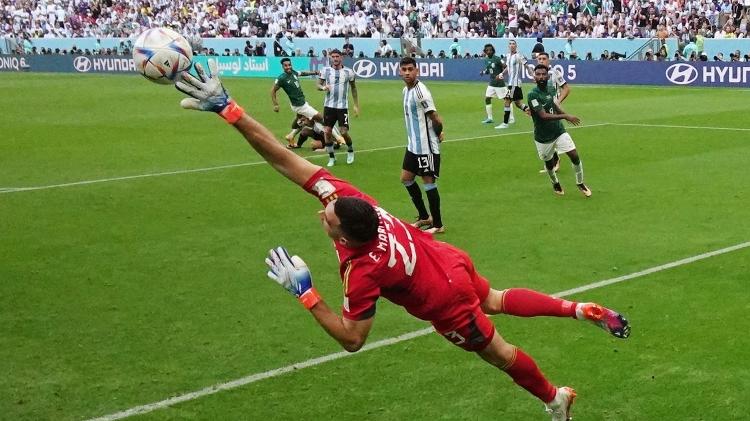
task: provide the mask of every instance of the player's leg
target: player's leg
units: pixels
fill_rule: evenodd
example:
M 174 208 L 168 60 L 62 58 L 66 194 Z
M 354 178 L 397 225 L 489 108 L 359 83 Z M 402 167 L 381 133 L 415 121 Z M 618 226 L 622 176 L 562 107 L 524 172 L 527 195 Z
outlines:
M 519 86 L 514 89 L 514 90 L 512 98 L 516 106 L 520 109 L 525 113 L 527 114 L 529 113 L 529 109 L 528 105 L 523 102 L 523 95 L 522 88 Z
M 328 107 L 324 107 L 323 121 L 325 149 L 329 156 L 327 166 L 331 167 L 335 165 L 336 161 L 333 144 L 332 135 L 332 128 L 336 123 L 336 110 Z
M 439 176 L 440 154 L 431 154 L 426 156 L 428 160 L 428 168 L 423 172 L 422 179 L 427 197 L 432 219 L 432 226 L 425 231 L 435 234 L 445 232 L 445 228 L 442 221 L 440 202 L 440 197 L 437 184 L 437 179 Z
M 481 122 L 484 124 L 489 124 L 494 122 L 493 118 L 492 103 L 492 98 L 495 94 L 495 90 L 492 86 L 487 86 L 485 94 L 485 103 L 486 119 Z
M 335 142 L 334 144 L 334 148 L 336 149 L 340 148 L 340 146 L 346 143 L 338 128 L 336 126 L 332 128 L 332 134 Z
M 298 141 L 296 145 L 297 148 L 301 148 L 308 138 L 312 136 L 313 135 L 313 131 L 312 129 L 308 127 L 303 127 L 299 133 L 299 136 Z
M 503 129 L 508 127 L 509 120 L 511 115 L 511 106 L 512 102 L 511 97 L 514 87 L 509 87 L 505 98 L 504 99 L 504 110 L 503 123 L 495 127 L 497 129 Z
M 567 154 L 571 161 L 575 172 L 576 182 L 577 187 L 585 197 L 590 197 L 592 193 L 589 187 L 584 182 L 583 166 L 574 143 L 572 139 L 568 133 L 565 133 L 560 136 L 556 142 L 556 146 L 559 151 Z
M 511 377 L 513 381 L 546 404 L 551 404 L 555 399 L 558 389 L 546 378 L 532 358 L 520 349 L 504 340 L 496 330 L 491 341 L 485 348 L 477 352 L 480 357 L 487 362 L 503 371 Z
M 542 143 L 535 141 L 535 146 L 536 146 L 539 159 L 544 162 L 544 167 L 552 184 L 553 190 L 557 195 L 564 195 L 564 191 L 555 172 L 555 162 L 553 158 L 556 148 L 555 141 L 547 143 Z
M 536 317 L 540 316 L 557 317 L 567 317 L 579 320 L 588 320 L 617 338 L 627 338 L 630 333 L 630 325 L 626 318 L 617 312 L 595 303 L 582 303 L 566 300 L 548 295 L 534 290 L 522 288 L 511 288 L 502 291 L 491 289 L 481 304 L 482 311 L 487 314 L 506 314 L 521 317 Z
M 418 169 L 418 165 L 417 161 L 419 157 L 408 151 L 406 151 L 403 159 L 401 175 L 401 182 L 405 187 L 418 213 L 415 221 L 412 225 L 418 228 L 431 225 L 432 221 L 425 205 L 422 195 L 421 189 L 415 180 Z
M 353 142 L 351 137 L 349 133 L 349 115 L 347 109 L 339 109 L 337 115 L 337 123 L 339 131 L 347 146 L 347 164 L 352 164 L 355 158 L 354 155 Z
M 295 143 L 294 139 L 300 131 L 301 129 L 300 125 L 298 124 L 298 120 L 300 116 L 299 114 L 296 114 L 293 121 L 291 125 L 291 131 L 285 137 L 288 143 L 287 147 L 292 148 L 296 148 L 299 146 Z

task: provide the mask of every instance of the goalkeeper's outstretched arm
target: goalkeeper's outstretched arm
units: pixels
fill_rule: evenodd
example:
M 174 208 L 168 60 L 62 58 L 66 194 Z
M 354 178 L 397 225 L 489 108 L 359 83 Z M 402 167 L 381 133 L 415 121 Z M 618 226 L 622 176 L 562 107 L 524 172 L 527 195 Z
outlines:
M 193 76 L 186 72 L 181 73 L 181 80 L 176 83 L 176 88 L 191 97 L 181 100 L 182 108 L 204 111 L 212 111 L 217 113 L 240 132 L 254 149 L 275 169 L 290 180 L 302 187 L 321 167 L 313 164 L 283 147 L 269 130 L 260 123 L 251 117 L 233 100 L 229 96 L 218 77 L 218 68 L 214 60 L 208 60 L 209 71 L 208 75 L 200 64 L 196 63 L 195 68 L 198 78 Z

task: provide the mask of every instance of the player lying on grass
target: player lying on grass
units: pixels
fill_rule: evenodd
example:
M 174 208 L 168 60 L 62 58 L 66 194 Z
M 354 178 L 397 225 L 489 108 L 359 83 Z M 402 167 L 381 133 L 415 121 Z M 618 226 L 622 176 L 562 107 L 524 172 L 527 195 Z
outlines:
M 336 178 L 326 170 L 296 155 L 277 142 L 270 131 L 247 114 L 235 101 L 231 100 L 217 77 L 216 62 L 209 60 L 210 75 L 196 64 L 197 78 L 184 72 L 177 88 L 192 98 L 182 99 L 181 106 L 188 109 L 216 112 L 243 135 L 248 142 L 274 169 L 319 199 L 325 208 L 318 214 L 324 232 L 333 240 L 340 263 L 340 274 L 344 287 L 342 316 L 334 313 L 313 286 L 310 272 L 300 257 L 291 255 L 282 247 L 273 248 L 266 259 L 269 269 L 268 276 L 298 298 L 327 333 L 348 351 L 355 352 L 364 345 L 373 323 L 378 297 L 383 297 L 402 307 L 413 316 L 430 322 L 438 333 L 454 344 L 477 355 L 506 373 L 519 385 L 545 403 L 554 420 L 567 420 L 576 392 L 570 387 L 554 387 L 544 376 L 532 358 L 500 336 L 486 314 L 508 314 L 522 317 L 549 316 L 589 320 L 618 338 L 628 338 L 630 331 L 629 323 L 620 314 L 596 304 L 568 301 L 523 288 L 496 290 L 475 270 L 473 262 L 466 253 L 423 232 L 400 220 L 378 206 L 376 201 L 346 181 Z

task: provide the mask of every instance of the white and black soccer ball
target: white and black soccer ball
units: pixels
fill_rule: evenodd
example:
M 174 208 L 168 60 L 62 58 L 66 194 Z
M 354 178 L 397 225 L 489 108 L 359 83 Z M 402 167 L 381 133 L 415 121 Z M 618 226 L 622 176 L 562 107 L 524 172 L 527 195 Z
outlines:
M 151 81 L 162 84 L 173 84 L 178 74 L 190 68 L 192 61 L 192 51 L 189 43 L 183 36 L 168 28 L 152 28 L 141 33 L 134 43 L 133 52 L 133 59 L 138 72 Z

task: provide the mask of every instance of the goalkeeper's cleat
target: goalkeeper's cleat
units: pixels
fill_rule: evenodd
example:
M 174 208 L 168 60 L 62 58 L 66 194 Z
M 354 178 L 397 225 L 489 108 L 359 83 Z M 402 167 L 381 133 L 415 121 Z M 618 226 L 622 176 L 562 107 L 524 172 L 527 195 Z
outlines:
M 592 194 L 591 190 L 583 183 L 579 183 L 581 184 L 577 184 L 577 186 L 578 188 L 585 197 L 590 197 Z
M 570 409 L 577 395 L 574 389 L 567 387 L 557 388 L 556 394 L 554 399 L 546 405 L 546 410 L 551 416 L 552 421 L 568 421 L 572 419 L 571 413 Z
M 564 195 L 564 191 L 560 183 L 558 181 L 557 183 L 553 183 L 553 191 L 558 195 Z
M 336 162 L 336 158 L 330 157 L 327 164 L 327 167 L 332 167 L 334 166 Z
M 621 315 L 614 311 L 594 303 L 579 303 L 576 308 L 576 318 L 589 320 L 612 335 L 618 338 L 624 339 L 629 337 L 631 328 L 629 322 Z
M 497 126 L 495 126 L 495 129 L 505 129 L 509 127 L 508 124 L 504 123 L 501 124 Z
M 494 123 L 494 120 L 493 119 L 488 117 L 489 118 L 487 118 L 480 123 L 484 124 L 489 124 Z
M 348 154 L 347 155 L 346 162 L 347 164 L 351 164 L 354 163 L 355 158 L 353 150 L 346 153 Z
M 411 225 L 416 228 L 420 228 L 427 226 L 431 226 L 432 224 L 432 219 L 429 217 L 423 219 L 418 216 L 415 221 Z

